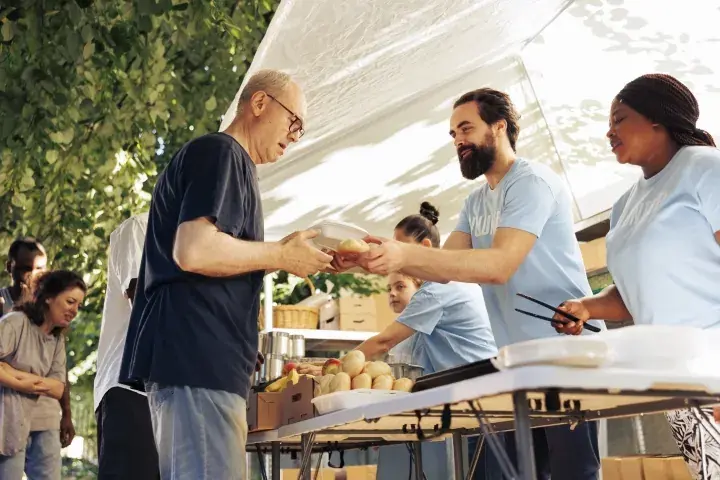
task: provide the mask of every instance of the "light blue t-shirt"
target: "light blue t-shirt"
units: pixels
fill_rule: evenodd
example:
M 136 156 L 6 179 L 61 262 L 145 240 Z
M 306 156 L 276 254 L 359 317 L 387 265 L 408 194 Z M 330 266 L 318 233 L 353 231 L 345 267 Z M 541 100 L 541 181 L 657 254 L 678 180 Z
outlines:
M 461 213 L 456 230 L 471 235 L 473 248 L 491 248 L 496 228 L 511 228 L 525 231 L 537 236 L 537 241 L 514 275 L 503 285 L 482 285 L 485 301 L 498 348 L 518 342 L 557 335 L 551 323 L 515 312 L 515 307 L 551 318 L 554 312 L 517 296 L 522 293 L 554 306 L 566 300 L 591 295 L 579 245 L 574 234 L 571 196 L 560 177 L 544 164 L 533 164 L 518 158 L 494 190 L 486 183 L 468 197 Z M 604 328 L 604 322 L 592 321 L 594 325 Z
M 606 238 L 608 268 L 623 299 L 636 324 L 681 325 L 709 328 L 720 326 L 720 247 L 714 237 L 715 232 L 720 231 L 720 150 L 711 147 L 694 146 L 681 148 L 665 168 L 650 179 L 642 178 L 616 202 L 612 210 L 610 231 Z
M 497 352 L 481 289 L 476 285 L 452 282 L 445 284 L 425 282 L 415 294 L 397 320 L 415 331 L 412 347 L 412 357 L 415 362 L 424 368 L 424 375 L 496 356 Z

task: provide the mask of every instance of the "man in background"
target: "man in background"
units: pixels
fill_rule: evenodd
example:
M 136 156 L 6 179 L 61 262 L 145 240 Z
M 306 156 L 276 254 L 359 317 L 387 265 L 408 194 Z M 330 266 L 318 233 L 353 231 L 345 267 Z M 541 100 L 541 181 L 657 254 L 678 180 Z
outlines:
M 94 387 L 94 409 L 96 413 L 98 440 L 98 479 L 156 480 L 159 476 L 157 449 L 154 442 L 151 419 L 146 394 L 118 383 L 120 368 L 140 266 L 148 219 L 148 213 L 143 213 L 125 220 L 110 236 L 106 292 L 97 358 L 97 369 Z
M 29 237 L 23 237 L 15 240 L 11 245 L 8 252 L 8 259 L 6 263 L 6 272 L 11 276 L 11 285 L 0 289 L 0 301 L 3 315 L 11 311 L 14 305 L 26 300 L 31 296 L 31 283 L 35 274 L 45 271 L 47 263 L 47 257 L 43 246 L 36 239 Z
M 44 475 L 60 466 L 60 449 L 69 446 L 75 435 L 70 406 L 70 384 L 66 380 L 65 389 L 60 402 L 50 397 L 40 396 L 33 410 L 31 421 L 30 435 L 26 452 L 26 472 Z M 32 237 L 22 237 L 13 241 L 9 249 L 6 270 L 11 278 L 11 285 L 0 289 L 0 301 L 3 315 L 10 312 L 14 306 L 32 298 L 33 277 L 47 269 L 47 254 L 41 243 Z

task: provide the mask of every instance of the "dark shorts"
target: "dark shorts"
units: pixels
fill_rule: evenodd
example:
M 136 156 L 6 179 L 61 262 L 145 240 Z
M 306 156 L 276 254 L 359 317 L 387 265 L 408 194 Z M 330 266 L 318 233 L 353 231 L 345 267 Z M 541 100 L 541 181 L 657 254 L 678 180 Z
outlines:
M 104 396 L 96 412 L 98 441 L 99 480 L 108 479 L 156 480 L 160 478 L 157 451 L 155 443 L 147 397 L 124 388 L 116 387 L 110 389 Z

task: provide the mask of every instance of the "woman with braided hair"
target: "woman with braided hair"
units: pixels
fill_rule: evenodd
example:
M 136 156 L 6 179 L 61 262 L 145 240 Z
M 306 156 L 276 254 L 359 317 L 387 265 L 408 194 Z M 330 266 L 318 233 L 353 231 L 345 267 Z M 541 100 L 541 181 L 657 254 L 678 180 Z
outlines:
M 555 327 L 561 333 L 580 334 L 583 322 L 593 318 L 611 321 L 633 320 L 635 324 L 692 326 L 705 329 L 720 328 L 720 154 L 710 134 L 696 127 L 699 111 L 697 100 L 687 87 L 669 75 L 652 74 L 641 76 L 626 85 L 612 102 L 608 134 L 610 145 L 619 163 L 640 166 L 644 175 L 613 206 L 607 243 L 607 265 L 615 283 L 597 295 L 565 302 L 561 308 L 582 320 Z M 720 434 L 712 418 L 712 408 L 699 411 L 680 410 L 666 414 L 676 441 L 695 478 L 720 480 Z

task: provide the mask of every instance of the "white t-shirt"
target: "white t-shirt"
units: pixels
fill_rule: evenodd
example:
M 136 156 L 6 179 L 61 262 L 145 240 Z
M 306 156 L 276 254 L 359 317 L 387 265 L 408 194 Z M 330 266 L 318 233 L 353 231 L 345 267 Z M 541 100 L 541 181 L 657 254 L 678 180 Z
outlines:
M 710 147 L 694 146 L 681 148 L 662 171 L 648 179 L 641 178 L 614 206 L 611 214 L 610 231 L 606 237 L 608 269 L 624 301 L 636 324 L 681 325 L 709 328 L 720 327 L 720 248 L 713 235 L 720 230 L 720 150 Z
M 94 407 L 96 411 L 106 392 L 113 387 L 130 388 L 118 382 L 120 368 L 131 311 L 131 304 L 125 293 L 132 279 L 137 277 L 139 272 L 148 220 L 148 214 L 144 213 L 132 217 L 125 221 L 111 234 L 110 239 L 106 295 L 97 355 L 97 370 L 94 386 Z

